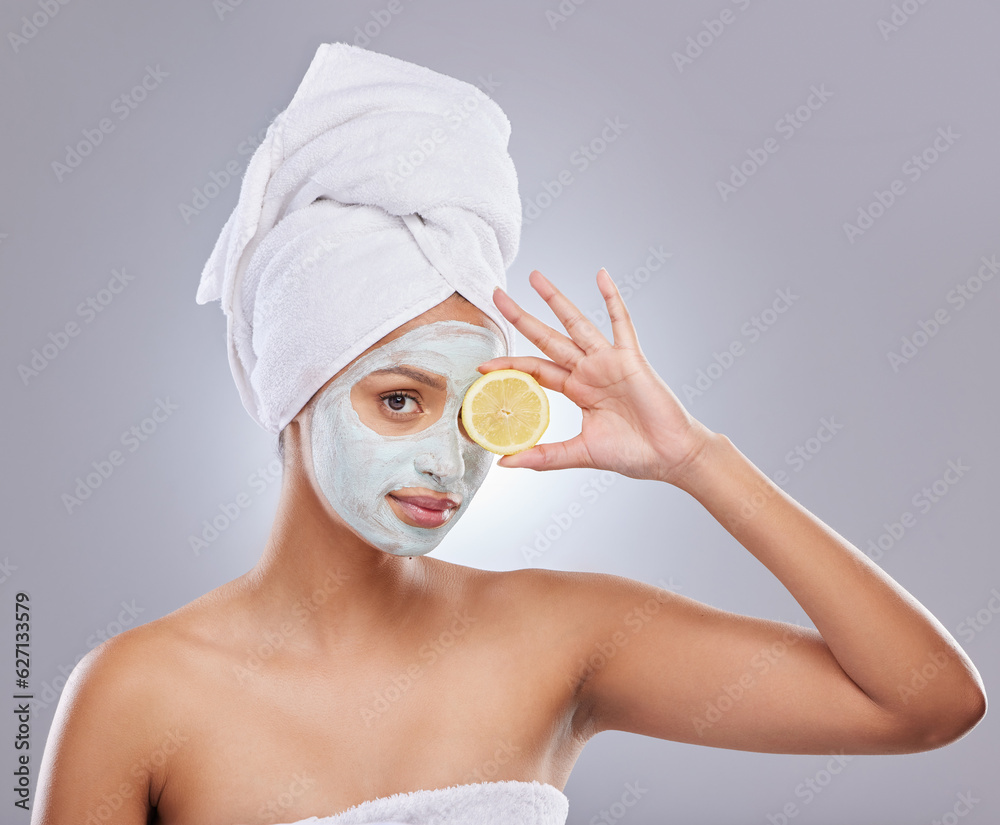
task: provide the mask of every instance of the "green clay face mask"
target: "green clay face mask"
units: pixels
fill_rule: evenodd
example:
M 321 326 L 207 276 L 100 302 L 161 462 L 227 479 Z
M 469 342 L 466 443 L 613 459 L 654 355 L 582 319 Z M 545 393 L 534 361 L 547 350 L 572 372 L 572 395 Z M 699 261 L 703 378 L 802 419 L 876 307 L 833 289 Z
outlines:
M 492 331 L 460 321 L 443 321 L 420 326 L 364 356 L 327 387 L 317 401 L 311 424 L 311 444 L 314 468 L 321 490 L 332 506 L 357 535 L 373 546 L 395 555 L 423 555 L 435 548 L 465 510 L 492 465 L 493 455 L 462 434 L 457 421 L 467 388 L 480 376 L 477 365 L 505 354 L 503 339 Z M 383 436 L 364 424 L 351 402 L 351 389 L 361 380 L 375 372 L 402 366 L 413 367 L 445 378 L 447 397 L 442 414 L 430 426 L 409 435 Z M 396 504 L 428 527 L 405 523 L 390 506 L 388 495 L 406 488 L 421 488 L 462 503 L 458 507 L 435 511 L 418 505 L 434 503 L 421 499 L 395 498 Z

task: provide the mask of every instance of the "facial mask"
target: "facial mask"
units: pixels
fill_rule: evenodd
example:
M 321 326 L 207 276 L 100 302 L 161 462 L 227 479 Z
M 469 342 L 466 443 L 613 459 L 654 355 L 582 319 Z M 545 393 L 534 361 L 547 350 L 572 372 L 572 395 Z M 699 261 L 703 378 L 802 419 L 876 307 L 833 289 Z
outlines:
M 420 326 L 364 356 L 327 387 L 317 401 L 312 417 L 311 438 L 313 464 L 320 488 L 337 513 L 365 542 L 394 555 L 423 555 L 435 548 L 466 509 L 492 464 L 493 455 L 461 434 L 457 419 L 467 390 L 479 376 L 477 365 L 506 353 L 502 337 L 486 329 L 460 321 L 443 321 Z M 415 433 L 396 436 L 381 435 L 364 424 L 351 402 L 351 388 L 371 373 L 405 365 L 445 377 L 448 394 L 442 414 L 433 424 Z M 420 487 L 440 493 L 460 494 L 463 502 L 443 525 L 427 529 L 404 523 L 390 507 L 386 494 L 404 487 Z M 412 382 L 400 375 L 400 387 Z

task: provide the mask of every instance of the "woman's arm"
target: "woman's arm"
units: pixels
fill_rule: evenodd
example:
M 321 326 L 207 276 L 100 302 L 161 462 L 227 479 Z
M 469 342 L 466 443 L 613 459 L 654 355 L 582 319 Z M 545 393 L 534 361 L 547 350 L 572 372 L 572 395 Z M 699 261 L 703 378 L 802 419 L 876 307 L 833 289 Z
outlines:
M 150 728 L 156 705 L 149 689 L 147 668 L 130 653 L 122 637 L 115 637 L 89 652 L 76 666 L 64 686 L 47 740 L 40 769 L 30 825 L 65 825 L 69 823 L 114 823 L 118 825 L 146 825 L 151 808 L 150 795 L 155 769 L 153 757 L 157 756 Z
M 866 698 L 899 727 L 905 746 L 937 747 L 968 732 L 986 713 L 986 696 L 978 671 L 951 634 L 922 604 L 858 549 L 789 496 L 755 466 L 725 436 L 712 435 L 677 484 L 696 498 L 736 539 L 780 580 L 809 616 L 843 673 L 830 676 L 850 680 Z
M 775 485 L 726 438 L 695 421 L 643 358 L 624 303 L 604 269 L 597 278 L 612 321 L 614 344 L 609 343 L 576 308 L 537 272 L 531 282 L 569 331 L 569 339 L 521 310 L 502 292 L 495 302 L 513 324 L 552 359 L 506 358 L 487 362 L 480 370 L 510 367 L 531 372 L 544 386 L 563 392 L 583 410 L 583 431 L 568 442 L 545 445 L 500 460 L 501 465 L 542 469 L 593 467 L 671 483 L 692 495 L 791 592 L 819 631 L 728 613 L 654 587 L 611 576 L 580 576 L 575 592 L 587 624 L 583 648 L 608 652 L 580 676 L 578 726 L 590 733 L 610 728 L 723 747 L 772 752 L 825 753 L 836 751 L 864 753 L 920 751 L 944 745 L 969 731 L 985 714 L 986 698 L 978 671 L 952 636 L 917 600 L 861 552 Z M 625 617 L 634 616 L 631 632 Z

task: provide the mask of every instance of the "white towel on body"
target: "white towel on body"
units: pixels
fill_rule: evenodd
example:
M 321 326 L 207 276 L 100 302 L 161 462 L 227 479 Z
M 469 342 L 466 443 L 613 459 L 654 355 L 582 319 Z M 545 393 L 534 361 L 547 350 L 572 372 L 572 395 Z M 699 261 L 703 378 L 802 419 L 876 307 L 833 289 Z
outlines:
M 369 800 L 331 817 L 311 817 L 287 825 L 565 825 L 568 815 L 569 799 L 558 789 L 546 783 L 511 780 L 457 785 L 441 789 L 422 790 Z
M 245 171 L 237 205 L 227 221 L 204 268 L 195 300 L 200 304 L 219 299 L 226 315 L 229 363 L 244 406 L 258 424 L 277 434 L 326 381 L 384 335 L 458 291 L 499 325 L 512 354 L 513 330 L 492 302 L 493 288 L 506 285 L 505 273 L 517 253 L 521 228 L 521 207 L 515 169 L 507 150 L 511 124 L 498 104 L 473 85 L 403 60 L 344 43 L 321 44 L 288 107 L 275 118 Z

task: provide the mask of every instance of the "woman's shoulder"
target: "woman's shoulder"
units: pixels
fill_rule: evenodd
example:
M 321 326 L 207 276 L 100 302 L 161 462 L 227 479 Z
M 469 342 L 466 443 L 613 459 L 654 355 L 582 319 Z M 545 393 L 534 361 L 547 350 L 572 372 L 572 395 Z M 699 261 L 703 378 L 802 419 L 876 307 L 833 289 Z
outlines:
M 96 789 L 126 785 L 140 791 L 132 800 L 157 799 L 166 777 L 166 756 L 199 730 L 207 713 L 202 707 L 214 655 L 211 636 L 203 629 L 211 625 L 212 599 L 200 598 L 167 615 L 116 634 L 86 653 L 72 670 L 61 693 L 44 754 L 38 803 L 55 818 L 52 811 L 79 807 L 87 798 L 100 805 Z M 156 761 L 149 755 L 159 753 L 164 757 Z
M 584 598 L 589 598 L 598 593 L 631 589 L 635 586 L 644 586 L 641 582 L 611 573 L 584 571 L 570 571 L 531 567 L 500 571 L 487 570 L 448 563 L 452 567 L 458 569 L 464 577 L 468 588 L 482 595 L 494 594 L 499 595 L 515 590 L 542 595 Z
M 521 568 L 504 571 L 495 571 L 454 565 L 461 577 L 465 601 L 482 606 L 495 604 L 510 619 L 510 605 L 517 603 L 517 615 L 530 620 L 545 618 L 549 622 L 561 619 L 582 630 L 591 624 L 603 624 L 597 618 L 605 613 L 614 614 L 623 606 L 642 603 L 652 596 L 662 600 L 666 589 L 620 575 L 602 572 L 557 570 L 542 568 Z
M 89 651 L 76 666 L 71 677 L 85 681 L 97 690 L 112 687 L 121 698 L 131 697 L 135 702 L 152 703 L 159 699 L 177 695 L 177 689 L 202 669 L 206 661 L 220 655 L 224 647 L 225 632 L 219 621 L 225 612 L 226 590 L 224 585 L 158 618 L 120 632 Z

